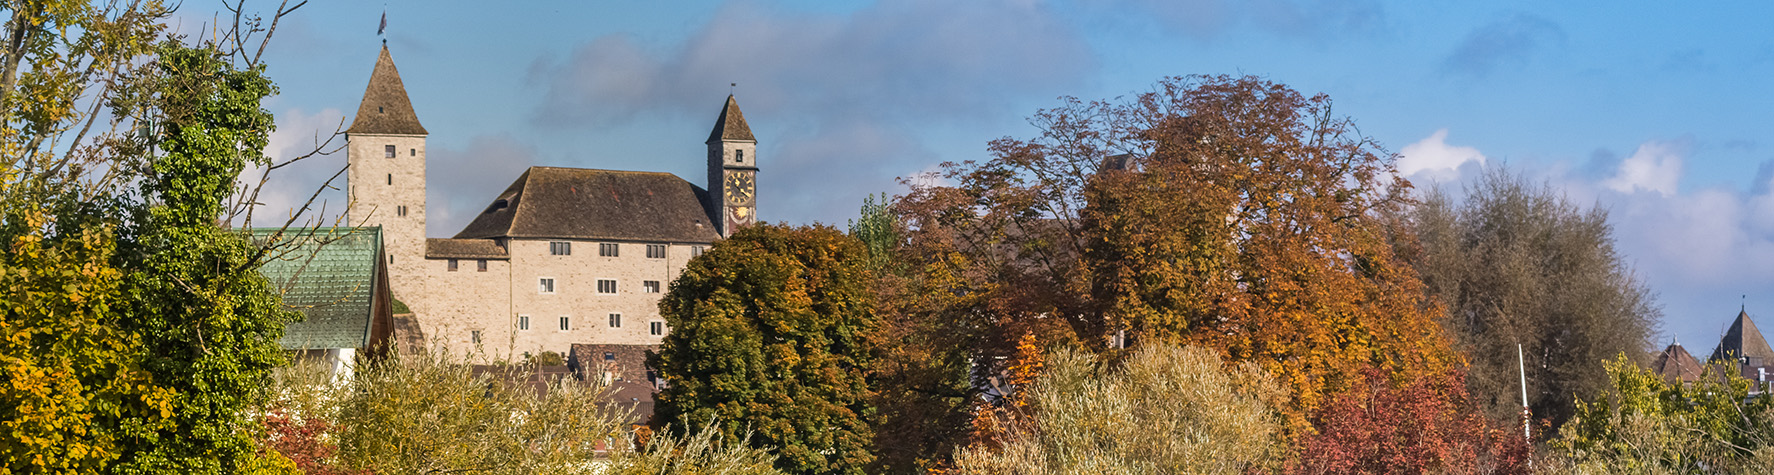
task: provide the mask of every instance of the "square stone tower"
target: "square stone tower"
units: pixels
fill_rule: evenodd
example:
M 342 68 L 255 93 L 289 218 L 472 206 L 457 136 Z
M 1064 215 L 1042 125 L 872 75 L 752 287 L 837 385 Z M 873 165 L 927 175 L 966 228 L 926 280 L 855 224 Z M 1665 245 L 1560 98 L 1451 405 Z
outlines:
M 349 226 L 381 226 L 387 256 L 391 287 L 396 298 L 416 298 L 418 278 L 423 272 L 426 230 L 426 129 L 420 124 L 388 49 L 383 45 L 355 119 L 347 132 L 347 192 L 350 205 L 346 214 Z
M 756 204 L 757 142 L 733 96 L 729 96 L 706 143 L 708 152 L 708 185 L 711 216 L 722 237 L 729 237 L 740 228 L 756 222 Z

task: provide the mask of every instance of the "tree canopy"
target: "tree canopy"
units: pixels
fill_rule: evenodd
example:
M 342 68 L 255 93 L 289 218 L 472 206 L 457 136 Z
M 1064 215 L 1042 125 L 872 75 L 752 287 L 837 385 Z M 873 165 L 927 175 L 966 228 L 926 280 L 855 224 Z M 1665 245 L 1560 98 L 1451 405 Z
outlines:
M 831 228 L 756 225 L 741 230 L 691 261 L 661 301 L 660 310 L 672 329 L 652 363 L 669 384 L 657 396 L 654 424 L 664 427 L 685 427 L 695 432 L 713 421 L 726 434 L 754 433 L 753 444 L 776 448 L 778 467 L 790 473 L 821 474 L 837 473 L 858 474 L 873 460 L 869 374 L 873 364 L 877 323 L 864 245 Z

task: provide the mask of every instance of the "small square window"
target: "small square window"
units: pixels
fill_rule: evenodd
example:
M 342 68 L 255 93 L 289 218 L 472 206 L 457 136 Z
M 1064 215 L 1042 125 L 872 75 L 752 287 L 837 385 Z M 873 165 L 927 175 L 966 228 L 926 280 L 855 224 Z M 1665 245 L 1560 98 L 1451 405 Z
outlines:
M 615 243 L 600 243 L 599 248 L 599 255 L 603 257 L 619 257 L 619 244 Z
M 658 336 L 663 335 L 664 329 L 664 322 L 655 321 L 650 323 L 650 334 L 654 336 Z
M 550 255 L 570 255 L 571 251 L 570 242 L 550 242 Z
M 614 352 L 604 352 L 604 361 L 611 362 L 615 361 L 616 358 Z
M 659 293 L 661 290 L 660 281 L 643 281 L 643 289 L 644 293 Z
M 447 264 L 447 271 L 454 272 L 458 270 L 458 259 L 448 259 Z
M 559 327 L 561 331 L 571 331 L 570 318 L 567 316 L 562 316 L 559 320 Z
M 601 294 L 613 294 L 617 293 L 617 281 L 612 279 L 599 279 L 597 282 L 597 292 Z
M 397 154 L 397 150 L 395 145 L 385 145 L 385 158 L 395 158 Z
M 488 267 L 488 261 L 485 259 L 479 259 L 477 262 L 477 271 L 482 272 L 486 272 Z
M 692 246 L 692 257 L 698 257 L 702 255 L 705 251 L 705 246 Z
M 527 315 L 520 315 L 518 321 L 518 326 L 519 330 L 530 330 L 530 317 Z
M 609 326 L 613 328 L 621 328 L 621 314 L 617 313 L 612 313 L 608 315 L 609 321 Z
M 410 156 L 416 156 L 416 148 L 411 148 L 410 151 Z
M 646 246 L 646 258 L 666 258 L 666 246 L 662 244 L 650 244 Z
M 482 341 L 482 331 L 478 330 L 472 330 L 471 333 L 471 342 L 475 344 L 480 344 Z
M 551 294 L 555 292 L 555 279 L 551 278 L 541 278 L 539 281 L 539 292 L 543 294 Z
M 744 163 L 745 160 L 744 155 L 744 149 L 735 150 L 735 163 Z

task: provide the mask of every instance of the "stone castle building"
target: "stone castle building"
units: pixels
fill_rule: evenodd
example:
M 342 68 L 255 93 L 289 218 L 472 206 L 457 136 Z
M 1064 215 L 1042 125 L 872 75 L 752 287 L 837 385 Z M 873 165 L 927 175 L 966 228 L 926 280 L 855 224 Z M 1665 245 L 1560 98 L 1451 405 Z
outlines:
M 733 97 L 729 96 L 706 140 L 708 169 L 706 188 L 667 173 L 535 166 L 524 172 L 451 239 L 426 238 L 426 132 L 415 111 L 387 48 L 383 46 L 354 121 L 347 130 L 349 224 L 381 227 L 393 297 L 410 309 L 429 347 L 480 355 L 480 359 L 517 358 L 549 351 L 568 355 L 575 343 L 601 348 L 644 348 L 657 345 L 669 330 L 656 307 L 667 286 L 693 258 L 718 239 L 756 221 L 756 141 Z M 606 351 L 602 359 L 615 362 L 615 355 Z

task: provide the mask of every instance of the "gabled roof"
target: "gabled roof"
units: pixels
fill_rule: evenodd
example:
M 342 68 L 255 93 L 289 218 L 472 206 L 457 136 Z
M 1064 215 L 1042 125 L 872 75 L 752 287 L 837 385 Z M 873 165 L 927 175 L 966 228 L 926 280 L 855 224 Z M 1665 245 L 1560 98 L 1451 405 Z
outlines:
M 706 191 L 669 173 L 620 171 L 536 166 L 529 169 L 456 235 L 456 239 L 518 238 L 545 239 L 591 239 L 691 243 L 709 243 L 719 238 L 704 206 Z
M 723 141 L 756 141 L 736 102 L 734 96 L 730 94 L 718 117 L 715 125 L 706 143 L 711 143 Z
M 495 241 L 488 239 L 449 239 L 427 238 L 426 243 L 426 259 L 510 259 L 507 249 L 498 245 Z
M 1746 311 L 1741 311 L 1709 359 L 1709 361 L 1731 360 L 1737 357 L 1759 358 L 1765 362 L 1774 362 L 1774 348 L 1771 348 Z
M 278 228 L 252 229 L 254 242 L 265 243 L 275 239 L 277 243 L 269 259 L 258 271 L 266 277 L 274 291 L 281 294 L 284 306 L 304 314 L 305 320 L 286 325 L 281 344 L 284 349 L 366 348 L 369 343 L 381 253 L 381 233 L 379 227 L 330 229 L 289 229 L 278 235 Z
M 1651 369 L 1668 381 L 1681 382 L 1690 382 L 1699 380 L 1702 370 L 1700 363 L 1678 343 L 1672 343 L 1654 359 Z
M 428 135 L 426 129 L 420 124 L 388 49 L 384 44 L 381 51 L 354 121 L 346 133 L 354 134 Z

